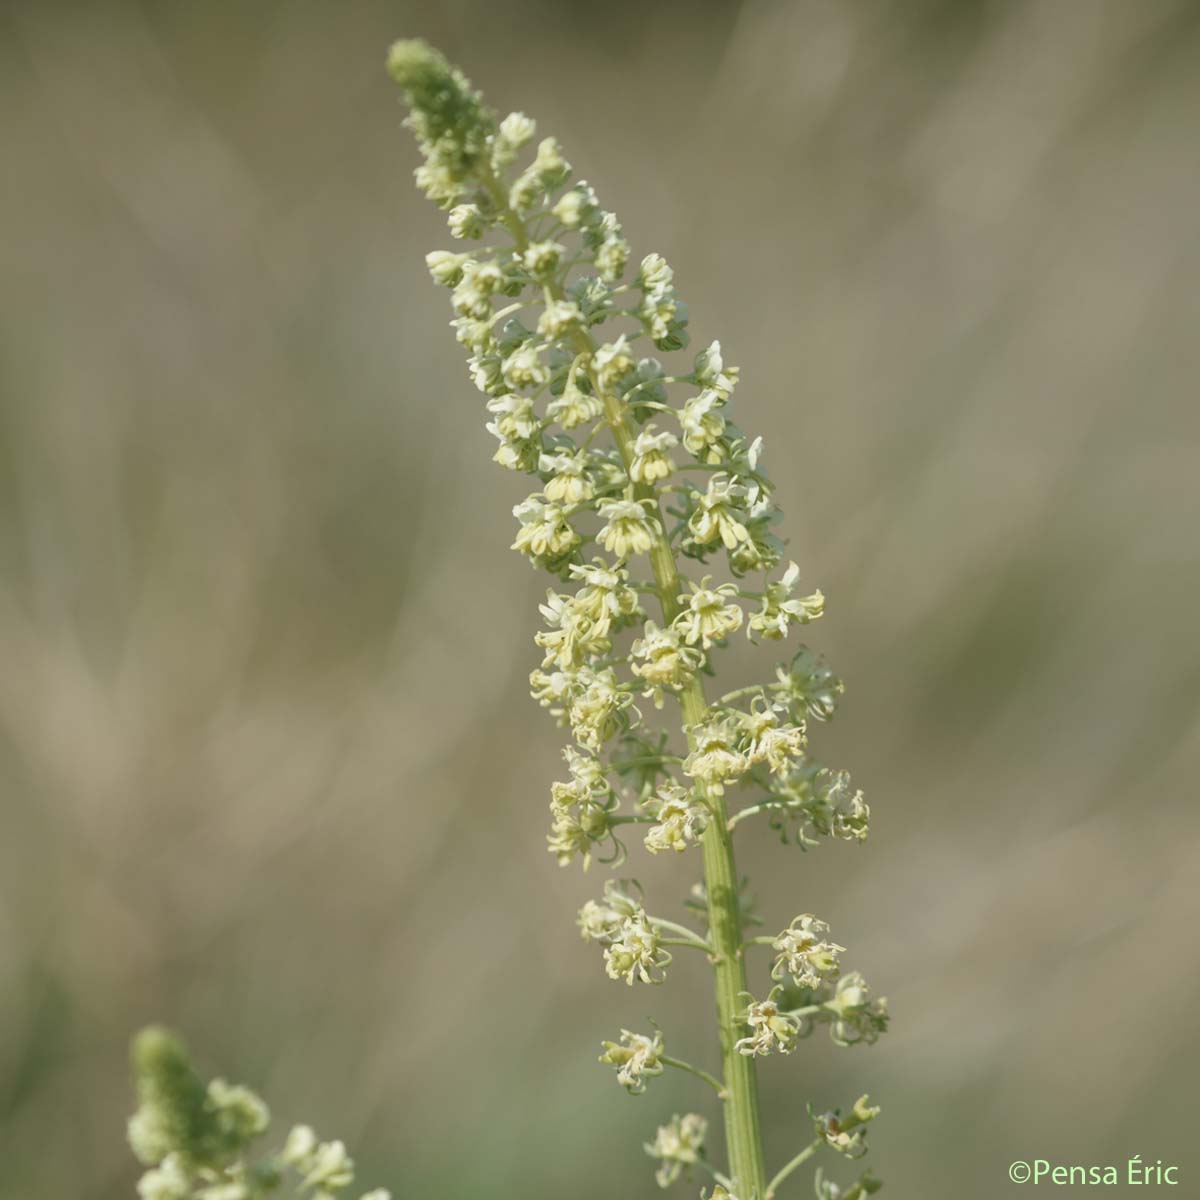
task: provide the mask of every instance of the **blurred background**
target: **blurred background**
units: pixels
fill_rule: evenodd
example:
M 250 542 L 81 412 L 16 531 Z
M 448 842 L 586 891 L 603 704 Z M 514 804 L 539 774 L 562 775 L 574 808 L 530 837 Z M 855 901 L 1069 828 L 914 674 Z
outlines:
M 381 62 L 392 37 L 424 34 L 457 60 L 497 107 L 531 112 L 623 220 L 638 256 L 656 248 L 674 264 L 698 344 L 716 336 L 743 371 L 739 419 L 764 436 L 804 578 L 827 593 L 829 615 L 808 638 L 849 682 L 838 720 L 814 739 L 820 757 L 852 768 L 874 809 L 872 840 L 801 854 L 755 829 L 740 850 L 772 929 L 807 908 L 822 914 L 894 1010 L 893 1032 L 873 1048 L 839 1052 L 822 1035 L 762 1069 L 770 1160 L 779 1163 L 807 1137 L 806 1101 L 828 1108 L 868 1091 L 884 1107 L 871 1156 L 895 1197 L 1008 1197 L 1010 1160 L 1178 1162 L 1183 1182 L 1200 1174 L 1192 1127 L 1200 986 L 1197 861 L 1200 352 L 1200 7 L 1185 0 L 952 0 L 711 3 L 51 2 L 0 7 L 0 1155 L 0 1197 L 131 1197 L 136 1171 L 124 1143 L 127 1038 L 150 1019 L 181 1029 L 207 1071 L 246 1080 L 268 1096 L 280 1122 L 303 1118 L 356 1150 L 363 1181 L 405 1196 L 595 1198 L 656 1193 L 640 1144 L 670 1114 L 708 1101 L 670 1077 L 630 1101 L 595 1061 L 601 1039 L 658 1018 L 679 1052 L 712 1066 L 706 969 L 685 961 L 662 991 L 617 987 L 572 927 L 574 910 L 605 878 L 557 868 L 543 846 L 562 736 L 525 695 L 541 579 L 507 550 L 520 482 L 489 464 L 492 443 L 422 255 L 448 243 L 441 218 L 411 186 L 416 154 Z M 697 862 L 649 863 L 638 850 L 632 864 L 667 913 L 686 892 Z

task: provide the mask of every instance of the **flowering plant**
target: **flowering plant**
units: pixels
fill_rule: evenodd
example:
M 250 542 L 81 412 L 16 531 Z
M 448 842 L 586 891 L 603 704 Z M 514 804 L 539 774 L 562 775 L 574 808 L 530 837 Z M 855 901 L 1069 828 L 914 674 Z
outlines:
M 664 1034 L 623 1031 L 600 1056 L 628 1092 L 638 1095 L 668 1067 L 690 1072 L 715 1089 L 723 1107 L 727 1166 L 721 1171 L 706 1156 L 707 1121 L 695 1113 L 672 1117 L 646 1146 L 664 1188 L 699 1168 L 716 1181 L 711 1200 L 772 1200 L 783 1180 L 824 1146 L 855 1159 L 866 1151 L 865 1126 L 878 1112 L 862 1097 L 845 1118 L 833 1111 L 814 1118 L 815 1138 L 770 1178 L 759 1133 L 756 1057 L 789 1052 L 820 1023 L 839 1045 L 871 1044 L 887 1028 L 888 1010 L 857 972 L 844 973 L 826 922 L 802 913 L 776 936 L 752 936 L 734 858 L 733 832 L 758 813 L 784 838 L 808 849 L 829 838 L 860 842 L 868 835 L 869 808 L 846 774 L 822 766 L 808 754 L 809 726 L 830 719 L 844 687 L 827 666 L 802 646 L 769 682 L 708 697 L 717 651 L 743 630 L 751 641 L 778 642 L 824 613 L 823 594 L 799 592 L 800 567 L 784 560 L 773 486 L 762 464 L 762 444 L 733 423 L 731 401 L 740 376 L 714 340 L 684 365 L 668 366 L 651 352 L 677 353 L 689 345 L 688 314 L 666 260 L 650 253 L 635 266 L 620 222 L 585 180 L 576 179 L 555 138 L 536 139 L 536 123 L 518 111 L 498 120 L 464 76 L 423 41 L 400 41 L 391 48 L 387 66 L 404 95 L 423 159 L 415 178 L 426 195 L 447 213 L 450 234 L 463 248 L 430 252 L 425 261 L 435 282 L 449 289 L 457 339 L 468 352 L 470 377 L 483 397 L 498 465 L 533 478 L 533 492 L 513 509 L 518 524 L 513 547 L 552 579 L 535 642 L 543 657 L 530 676 L 532 695 L 570 735 L 565 779 L 551 786 L 549 848 L 560 864 L 623 863 L 627 830 L 639 827 L 649 853 L 697 853 L 704 862 L 695 905 L 704 923 L 696 929 L 652 913 L 638 884 L 610 879 L 578 915 L 583 939 L 600 945 L 607 976 L 630 986 L 663 983 L 676 950 L 703 953 L 714 969 L 721 1067 L 719 1076 L 669 1054 Z M 759 944 L 774 951 L 770 989 L 761 999 L 749 990 L 746 955 Z M 817 1172 L 817 1194 L 825 1200 L 856 1200 L 880 1187 L 870 1172 L 843 1190 Z M 670 699 L 679 719 L 658 719 Z
M 271 1119 L 267 1106 L 251 1089 L 218 1078 L 205 1085 L 196 1072 L 181 1041 L 162 1029 L 148 1028 L 136 1038 L 133 1049 L 133 1063 L 139 1106 L 129 1122 L 128 1135 L 134 1154 L 146 1168 L 137 1186 L 141 1200 L 257 1200 L 287 1187 L 294 1196 L 317 1200 L 350 1200 L 355 1176 L 354 1164 L 341 1141 L 321 1141 L 309 1126 L 294 1126 L 279 1151 L 254 1157 L 251 1145 L 267 1131 Z M 390 1200 L 390 1193 L 381 1188 L 360 1195 L 360 1200 Z
M 652 353 L 677 354 L 689 345 L 688 312 L 664 258 L 649 253 L 635 269 L 620 222 L 572 172 L 555 138 L 535 142 L 535 123 L 519 112 L 498 120 L 460 72 L 422 41 L 394 44 L 387 65 L 404 94 L 423 158 L 415 176 L 425 194 L 447 212 L 450 235 L 465 248 L 430 252 L 425 261 L 435 282 L 450 289 L 454 328 L 484 402 L 498 465 L 534 479 L 532 494 L 515 506 L 515 549 L 552 578 L 534 641 L 542 656 L 530 677 L 532 695 L 572 737 L 563 754 L 566 777 L 551 785 L 549 849 L 560 864 L 624 863 L 629 832 L 637 829 L 649 854 L 697 854 L 703 869 L 687 907 L 698 919 L 689 925 L 657 914 L 636 881 L 611 878 L 577 915 L 581 936 L 601 948 L 606 975 L 629 986 L 663 984 L 677 951 L 703 954 L 713 968 L 720 1072 L 678 1058 L 661 1030 L 620 1032 L 599 1057 L 629 1094 L 641 1095 L 668 1069 L 687 1072 L 715 1091 L 723 1110 L 725 1162 L 707 1151 L 708 1122 L 698 1113 L 675 1114 L 644 1145 L 664 1189 L 702 1170 L 712 1178 L 710 1200 L 773 1200 L 792 1173 L 825 1148 L 852 1160 L 866 1153 L 866 1127 L 879 1111 L 862 1096 L 847 1113 L 810 1110 L 812 1137 L 771 1176 L 766 1172 L 755 1067 L 759 1056 L 790 1053 L 820 1024 L 839 1047 L 873 1043 L 888 1026 L 888 1010 L 857 971 L 844 971 L 827 923 L 809 912 L 796 916 L 776 935 L 757 936 L 735 864 L 734 834 L 755 815 L 804 851 L 830 839 L 863 842 L 871 811 L 845 771 L 827 769 L 808 753 L 809 728 L 832 717 L 844 687 L 826 664 L 801 645 L 770 681 L 712 695 L 717 653 L 737 635 L 777 644 L 825 612 L 821 591 L 802 594 L 798 564 L 784 561 L 773 485 L 762 464 L 762 444 L 733 423 L 732 399 L 740 377 L 715 340 L 688 361 L 670 367 Z M 175 1038 L 149 1029 L 134 1044 L 140 1106 L 130 1125 L 130 1144 L 147 1169 L 138 1188 L 144 1200 L 254 1200 L 290 1182 L 311 1200 L 336 1200 L 353 1184 L 353 1166 L 341 1142 L 320 1142 L 307 1126 L 294 1128 L 279 1152 L 253 1159 L 249 1147 L 268 1127 L 267 1107 L 250 1090 L 217 1080 L 204 1087 Z M 859 1200 L 881 1186 L 869 1171 L 843 1188 L 816 1172 L 817 1200 Z M 759 946 L 772 952 L 769 980 L 751 991 L 746 957 Z

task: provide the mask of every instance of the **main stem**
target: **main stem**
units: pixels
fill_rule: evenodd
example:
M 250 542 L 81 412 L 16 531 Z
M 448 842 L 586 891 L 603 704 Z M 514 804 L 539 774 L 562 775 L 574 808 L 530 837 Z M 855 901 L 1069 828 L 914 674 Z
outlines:
M 702 842 L 718 1019 L 718 1029 L 726 1101 L 724 1111 L 730 1171 L 738 1200 L 762 1200 L 767 1186 L 761 1139 L 755 1060 L 735 1050 L 739 1029 L 738 1015 L 745 1005 L 742 996 L 747 990 L 739 899 L 739 883 L 723 794 L 708 793 L 705 797 L 711 814 Z M 659 534 L 649 555 L 664 619 L 669 625 L 679 613 L 681 584 L 676 560 L 664 533 Z M 708 707 L 700 678 L 694 675 L 680 694 L 680 705 L 690 746 L 694 741 L 692 730 L 706 719 Z M 619 399 L 605 397 L 606 409 L 626 468 L 631 463 L 633 436 Z M 665 528 L 658 512 L 660 530 Z
M 722 1062 L 725 1126 L 730 1172 L 737 1200 L 765 1200 L 766 1176 L 761 1140 L 755 1058 L 740 1054 L 735 1048 L 747 982 L 743 955 L 738 879 L 724 796 L 706 791 L 705 798 L 711 814 L 702 842 Z M 649 555 L 663 617 L 668 625 L 680 614 L 681 580 L 675 556 L 667 538 L 658 496 L 652 486 L 638 485 L 635 490 L 639 499 L 653 500 L 659 529 Z M 634 437 L 629 406 L 618 396 L 604 393 L 593 376 L 593 387 L 602 398 L 606 416 L 627 473 L 632 465 Z M 693 729 L 706 720 L 708 705 L 700 678 L 694 675 L 679 694 L 684 729 L 690 746 L 694 746 Z M 503 188 L 488 170 L 482 181 L 521 252 L 529 246 L 529 233 L 522 218 L 509 207 Z M 593 338 L 583 330 L 572 336 L 577 352 L 591 354 L 598 348 Z M 556 280 L 546 288 L 556 301 L 566 296 Z

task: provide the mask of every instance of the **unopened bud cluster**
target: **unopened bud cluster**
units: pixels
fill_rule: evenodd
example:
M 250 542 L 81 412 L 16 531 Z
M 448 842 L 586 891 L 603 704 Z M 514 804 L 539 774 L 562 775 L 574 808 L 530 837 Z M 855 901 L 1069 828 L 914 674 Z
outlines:
M 253 1155 L 252 1145 L 269 1130 L 270 1114 L 264 1102 L 248 1088 L 216 1078 L 205 1086 L 195 1071 L 181 1042 L 165 1031 L 153 1028 L 143 1031 L 134 1042 L 133 1067 L 139 1105 L 128 1125 L 129 1144 L 146 1169 L 137 1185 L 141 1200 L 254 1200 L 286 1190 L 291 1195 L 316 1200 L 390 1200 L 390 1193 L 382 1188 L 359 1194 L 354 1191 L 354 1164 L 341 1141 L 321 1141 L 308 1126 L 293 1127 L 280 1151 Z

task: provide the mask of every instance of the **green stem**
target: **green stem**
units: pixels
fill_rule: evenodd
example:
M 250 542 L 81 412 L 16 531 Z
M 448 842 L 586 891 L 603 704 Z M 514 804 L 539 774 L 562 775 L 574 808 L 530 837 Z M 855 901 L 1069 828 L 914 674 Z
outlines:
M 746 807 L 727 820 L 727 828 L 731 831 L 742 819 L 767 811 L 786 808 L 786 804 L 782 802 L 767 802 Z
M 715 818 L 707 824 L 702 842 L 718 1016 L 718 1032 L 727 1102 L 724 1115 L 731 1174 L 739 1200 L 762 1200 L 765 1194 L 765 1173 L 759 1119 L 756 1067 L 753 1058 L 739 1054 L 735 1048 L 739 1032 L 738 1015 L 744 1006 L 740 997 L 748 990 L 740 943 L 742 935 L 738 895 L 738 880 L 723 795 L 706 792 L 704 798 Z M 682 588 L 677 563 L 664 534 L 658 534 L 649 554 L 664 621 L 669 625 L 681 611 L 677 598 Z M 700 679 L 694 675 L 680 693 L 684 730 L 694 747 L 694 728 L 703 723 L 709 710 Z M 605 395 L 602 400 L 623 461 L 628 469 L 632 461 L 633 436 L 626 410 L 617 397 Z M 638 488 L 640 498 L 658 499 L 653 488 Z
M 650 916 L 649 921 L 655 927 L 679 935 L 675 938 L 662 940 L 664 944 L 686 945 L 703 951 L 711 956 L 714 952 L 713 947 L 698 934 L 684 926 L 663 918 Z
M 742 930 L 737 873 L 723 794 L 706 794 L 704 798 L 715 818 L 707 824 L 702 843 L 718 1020 L 718 1029 L 726 1102 L 724 1108 L 726 1139 L 734 1194 L 741 1200 L 765 1200 L 766 1176 L 760 1129 L 757 1077 L 754 1057 L 741 1055 L 734 1047 L 740 1031 L 738 1015 L 744 1006 L 741 997 L 749 989 L 741 949 Z M 660 527 L 649 555 L 664 621 L 669 625 L 681 611 L 677 597 L 682 589 L 677 562 L 667 537 L 657 493 L 652 486 L 640 485 L 635 489 L 639 499 L 652 499 Z M 593 392 L 602 398 L 606 416 L 627 474 L 632 463 L 634 436 L 629 407 L 617 396 L 604 393 L 593 377 Z M 694 728 L 704 722 L 709 709 L 699 677 L 693 676 L 679 694 L 685 734 L 694 749 Z M 520 252 L 529 246 L 529 236 L 523 220 L 509 207 L 503 190 L 486 167 L 482 180 Z M 597 349 L 594 339 L 582 329 L 572 336 L 576 353 L 589 355 Z M 557 300 L 565 297 L 560 285 L 551 286 Z
M 692 1164 L 720 1183 L 722 1188 L 733 1188 L 733 1180 L 726 1175 L 721 1175 L 721 1172 L 715 1168 L 712 1163 L 707 1163 L 701 1158 L 697 1158 L 695 1163 Z
M 764 1194 L 764 1200 L 774 1200 L 778 1186 L 795 1170 L 811 1157 L 821 1146 L 823 1139 L 817 1138 L 791 1160 L 773 1177 L 768 1185 Z
M 733 1188 L 733 1181 L 711 1166 L 708 1162 L 703 1159 L 698 1159 L 694 1165 L 701 1170 L 705 1172 L 717 1182 L 727 1189 Z
M 664 1064 L 689 1073 L 703 1080 L 713 1087 L 721 1099 L 726 1099 L 723 1086 L 719 1080 L 711 1074 L 684 1061 L 662 1054 L 660 1058 Z
M 823 1012 L 825 1007 L 823 1004 L 814 1004 L 790 1010 L 786 1010 L 785 1015 L 798 1018 L 817 1014 Z
M 701 951 L 710 956 L 712 952 L 711 948 L 705 943 L 690 939 L 666 937 L 659 939 L 659 945 L 668 947 L 675 946 L 673 947 L 689 948 Z
M 612 769 L 621 770 L 637 766 L 668 764 L 681 765 L 685 759 L 671 755 L 652 755 L 618 761 L 611 763 Z
M 720 696 L 720 703 L 725 704 L 747 696 L 764 695 L 766 691 L 765 685 L 755 684 L 733 690 Z M 756 598 L 761 598 L 760 594 L 742 592 L 741 595 Z

